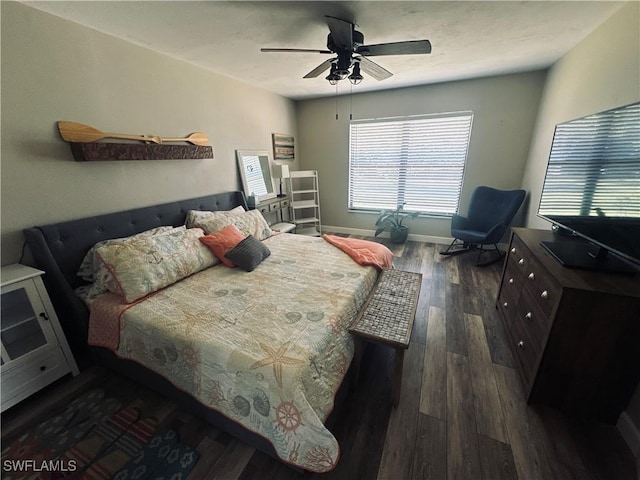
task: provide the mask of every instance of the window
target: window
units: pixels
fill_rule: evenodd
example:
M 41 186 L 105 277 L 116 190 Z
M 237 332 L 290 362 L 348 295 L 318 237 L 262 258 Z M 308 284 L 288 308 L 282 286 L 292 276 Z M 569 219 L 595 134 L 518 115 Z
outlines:
M 473 112 L 457 112 L 450 114 L 443 114 L 413 117 L 352 121 L 350 127 L 349 210 L 370 210 L 393 209 L 404 203 L 404 209 L 437 216 L 457 213 L 470 136 Z

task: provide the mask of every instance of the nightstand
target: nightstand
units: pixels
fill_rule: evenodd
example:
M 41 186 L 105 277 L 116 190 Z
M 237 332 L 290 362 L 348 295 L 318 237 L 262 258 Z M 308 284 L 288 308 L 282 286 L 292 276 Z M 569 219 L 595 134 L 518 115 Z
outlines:
M 290 203 L 289 199 L 286 195 L 284 196 L 262 201 L 255 207 L 250 207 L 250 209 L 258 209 L 266 220 L 272 230 L 276 232 L 285 233 L 293 231 L 297 226 L 292 223 L 287 222 L 289 207 Z
M 14 264 L 1 268 L 1 364 L 0 368 L 1 380 L 1 405 L 0 410 L 4 411 L 42 388 L 68 373 L 78 375 L 79 371 L 41 278 L 44 272 L 21 264 Z

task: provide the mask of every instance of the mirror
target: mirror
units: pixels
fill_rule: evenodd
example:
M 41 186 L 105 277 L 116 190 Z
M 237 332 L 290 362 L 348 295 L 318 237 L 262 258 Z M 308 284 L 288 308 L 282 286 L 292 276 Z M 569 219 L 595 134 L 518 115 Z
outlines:
M 254 193 L 259 201 L 277 197 L 273 184 L 271 172 L 271 165 L 269 152 L 265 150 L 237 150 L 237 159 L 245 196 L 247 197 Z

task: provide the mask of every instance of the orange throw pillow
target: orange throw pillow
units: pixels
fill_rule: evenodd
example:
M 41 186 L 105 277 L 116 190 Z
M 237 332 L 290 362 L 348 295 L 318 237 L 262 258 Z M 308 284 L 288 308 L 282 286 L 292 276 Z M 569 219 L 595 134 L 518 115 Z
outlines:
M 226 253 L 232 249 L 245 238 L 235 225 L 229 225 L 224 228 L 216 232 L 200 237 L 199 240 L 208 247 L 219 260 L 225 265 L 231 268 L 235 268 L 235 263 L 225 257 Z

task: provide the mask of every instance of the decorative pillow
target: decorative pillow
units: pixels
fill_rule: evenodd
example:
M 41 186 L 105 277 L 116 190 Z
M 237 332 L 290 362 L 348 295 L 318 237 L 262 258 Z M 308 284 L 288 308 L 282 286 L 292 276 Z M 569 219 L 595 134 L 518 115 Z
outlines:
M 211 253 L 198 239 L 204 235 L 202 229 L 187 229 L 173 231 L 125 243 L 98 247 L 96 253 L 113 278 L 113 282 L 109 282 L 109 290 L 122 296 L 126 302 L 130 303 L 159 289 L 172 284 L 192 274 L 214 265 L 216 260 Z
M 96 257 L 95 252 L 98 247 L 105 245 L 124 243 L 142 238 L 165 233 L 174 229 L 172 226 L 161 226 L 127 237 L 105 240 L 97 243 L 88 251 L 83 260 L 77 273 L 78 276 L 87 281 L 92 282 L 96 281 L 96 275 L 101 265 L 100 260 Z M 184 230 L 185 226 L 177 227 L 176 228 Z
M 229 259 L 225 257 L 225 254 L 232 249 L 246 237 L 241 233 L 235 225 L 229 225 L 216 232 L 200 237 L 200 242 L 207 246 L 220 261 L 225 265 L 231 268 L 235 268 L 235 264 Z
M 188 228 L 202 228 L 199 224 L 200 221 L 206 219 L 220 218 L 228 216 L 241 214 L 245 212 L 245 210 L 241 205 L 230 210 L 224 211 L 209 211 L 191 210 L 187 212 L 185 224 Z
M 270 250 L 260 241 L 251 235 L 249 235 L 241 241 L 232 249 L 225 254 L 225 257 L 247 272 L 251 272 L 265 259 L 271 254 Z
M 244 236 L 252 235 L 258 240 L 263 240 L 273 235 L 273 232 L 259 210 L 251 210 L 238 215 L 234 215 L 223 217 L 202 219 L 197 224 L 204 229 L 206 233 L 213 233 L 220 230 L 229 225 L 235 225 Z

